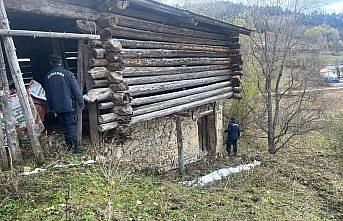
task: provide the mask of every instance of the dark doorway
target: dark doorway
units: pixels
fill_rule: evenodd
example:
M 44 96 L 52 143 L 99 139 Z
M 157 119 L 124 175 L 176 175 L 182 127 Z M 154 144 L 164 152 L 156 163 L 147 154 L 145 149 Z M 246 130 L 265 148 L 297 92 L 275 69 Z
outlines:
M 198 119 L 198 129 L 199 143 L 199 147 L 201 151 L 205 152 L 210 153 L 210 154 L 215 153 L 216 142 L 215 123 L 215 119 L 214 114 L 210 114 L 202 117 Z

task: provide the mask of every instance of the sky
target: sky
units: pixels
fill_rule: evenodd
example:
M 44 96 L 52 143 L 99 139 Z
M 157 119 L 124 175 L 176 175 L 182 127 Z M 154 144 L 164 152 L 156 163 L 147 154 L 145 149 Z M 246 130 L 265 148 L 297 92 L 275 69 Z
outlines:
M 318 0 L 322 2 L 321 5 L 323 10 L 329 13 L 334 13 L 332 12 L 339 13 L 343 13 L 343 0 Z M 162 2 L 166 4 L 174 4 L 178 2 L 185 2 L 185 0 L 160 0 L 160 2 Z M 227 1 L 239 3 L 239 2 L 244 3 L 250 0 L 224 0 L 222 1 Z M 188 0 L 191 1 L 195 2 L 197 1 L 201 2 L 212 1 L 210 0 Z M 213 1 L 215 0 L 211 0 Z M 217 0 L 219 1 L 221 0 Z M 253 0 L 255 1 L 257 0 Z

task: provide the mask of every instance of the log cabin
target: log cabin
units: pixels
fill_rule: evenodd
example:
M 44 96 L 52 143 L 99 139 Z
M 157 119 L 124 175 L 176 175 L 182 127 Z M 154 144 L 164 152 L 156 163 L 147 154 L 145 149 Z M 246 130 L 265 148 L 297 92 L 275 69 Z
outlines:
M 95 148 L 105 140 L 115 139 L 121 156 L 142 165 L 156 168 L 169 169 L 177 167 L 183 162 L 189 163 L 209 154 L 213 154 L 224 151 L 223 138 L 223 99 L 240 99 L 239 90 L 242 62 L 239 39 L 240 35 L 250 35 L 249 29 L 148 0 L 4 0 L 11 30 L 1 30 L 0 35 L 12 36 L 17 50 L 18 59 L 25 83 L 33 79 L 41 83 L 49 69 L 48 55 L 52 53 L 60 54 L 63 58 L 65 67 L 74 72 L 80 85 L 84 92 L 87 107 L 83 112 L 79 112 L 79 137 L 88 135 Z

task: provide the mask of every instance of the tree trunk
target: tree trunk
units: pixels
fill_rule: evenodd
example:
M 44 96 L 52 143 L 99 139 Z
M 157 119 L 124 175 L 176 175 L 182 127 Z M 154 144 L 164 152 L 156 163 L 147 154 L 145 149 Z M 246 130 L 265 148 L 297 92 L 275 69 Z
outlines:
M 272 93 L 271 89 L 272 83 L 271 77 L 269 74 L 266 78 L 267 99 L 267 110 L 268 134 L 268 149 L 269 153 L 274 154 L 275 154 L 276 151 L 275 146 L 275 129 L 273 123 L 273 112 Z

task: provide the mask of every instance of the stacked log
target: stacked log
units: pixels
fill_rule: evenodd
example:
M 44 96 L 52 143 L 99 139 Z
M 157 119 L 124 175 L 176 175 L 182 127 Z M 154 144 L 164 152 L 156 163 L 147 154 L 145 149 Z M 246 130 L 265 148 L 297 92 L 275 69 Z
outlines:
M 132 99 L 129 93 L 127 82 L 125 83 L 121 72 L 124 68 L 121 52 L 122 48 L 120 42 L 114 39 L 107 39 L 109 40 L 93 41 L 91 44 L 92 48 L 90 54 L 89 64 L 91 69 L 88 72 L 90 78 L 92 83 L 91 88 L 85 96 L 85 100 L 90 103 L 97 102 L 98 104 L 98 128 L 101 133 L 118 128 L 122 124 L 127 124 L 131 121 L 132 109 L 130 103 Z
M 216 102 L 216 99 L 239 98 L 237 87 L 240 85 L 239 78 L 242 74 L 241 70 L 242 60 L 240 54 L 239 34 L 237 30 L 220 31 L 204 28 L 200 30 L 197 26 L 187 25 L 182 27 L 178 24 L 160 22 L 153 18 L 135 17 L 128 14 L 123 10 L 123 14 L 114 14 L 110 6 L 106 13 L 92 25 L 88 25 L 93 30 L 95 26 L 103 41 L 93 41 L 90 64 L 93 68 L 89 72 L 94 82 L 93 86 L 99 109 L 104 114 L 99 117 L 99 123 L 105 124 L 112 123 L 110 127 L 117 126 L 121 123 L 135 123 L 169 115 L 185 110 L 210 103 Z M 107 130 L 106 126 L 99 131 Z M 119 44 L 121 50 L 117 50 Z M 117 122 L 116 126 L 111 122 Z

